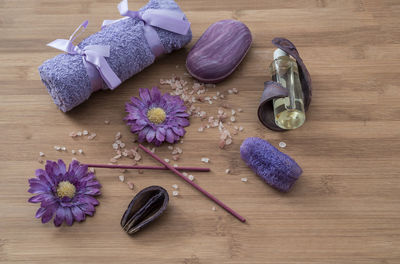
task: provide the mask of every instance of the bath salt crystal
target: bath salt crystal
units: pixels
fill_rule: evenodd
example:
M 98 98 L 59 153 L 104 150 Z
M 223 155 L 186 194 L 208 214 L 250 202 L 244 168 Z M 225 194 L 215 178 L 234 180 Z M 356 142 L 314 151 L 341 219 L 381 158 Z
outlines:
M 73 158 L 70 160 L 74 161 L 78 161 L 79 160 L 75 157 L 71 157 Z
M 122 136 L 120 132 L 117 132 L 115 136 L 116 141 L 117 140 L 121 139 Z
M 286 143 L 284 142 L 279 142 L 279 147 L 284 148 L 286 147 Z
M 172 188 L 177 189 L 178 189 L 178 185 L 176 184 L 174 184 L 173 183 Z
M 119 147 L 117 143 L 113 143 L 112 146 L 114 150 L 117 150 Z
M 179 195 L 179 192 L 178 191 L 173 191 L 172 193 L 174 197 L 175 195 L 175 197 Z
M 218 112 L 219 115 L 223 115 L 224 113 L 225 112 L 221 109 L 219 109 Z
M 241 125 L 239 128 L 239 131 L 243 131 L 244 129 Z
M 119 154 L 115 156 L 114 155 L 113 159 L 120 159 L 122 155 L 120 154 Z
M 117 163 L 117 160 L 113 158 L 111 158 L 110 161 L 112 163 Z
M 242 183 L 243 182 L 247 182 L 249 180 L 246 178 L 241 178 Z
M 78 150 L 79 154 L 83 154 L 83 150 L 81 149 Z
M 180 157 L 179 155 L 173 155 L 173 159 L 174 161 L 178 161 Z
M 220 96 L 221 99 L 224 99 L 225 97 L 222 93 Z
M 228 92 L 229 94 L 233 94 L 233 90 L 229 89 Z
M 238 112 L 242 112 L 244 111 L 240 108 L 238 108 L 237 110 Z
M 231 122 L 235 122 L 236 120 L 237 119 L 233 116 L 231 116 L 230 119 Z
M 82 136 L 82 132 L 80 131 L 79 130 L 76 134 L 78 135 L 76 136 Z
M 138 170 L 139 175 L 140 174 L 143 174 L 145 172 L 142 170 Z
M 178 165 L 177 164 L 173 164 L 173 167 L 178 167 Z
M 94 139 L 97 135 L 96 133 L 92 133 L 92 134 L 88 136 L 89 141 L 90 140 Z
M 170 150 L 173 150 L 173 146 L 169 145 L 171 146 L 168 146 L 169 151 Z
M 71 137 L 75 137 L 78 135 L 74 132 L 70 132 L 69 136 Z
M 205 157 L 204 157 L 200 159 L 202 160 L 201 161 L 204 163 L 209 163 L 210 159 Z
M 232 88 L 233 93 L 237 94 L 238 93 L 238 89 L 236 88 Z
M 133 190 L 134 188 L 134 184 L 132 182 L 128 182 L 127 184 L 129 188 L 129 189 Z
M 231 138 L 227 138 L 225 142 L 226 144 L 227 145 L 233 144 L 232 143 L 232 139 Z
M 64 146 L 62 147 L 61 148 L 62 151 L 66 151 L 66 147 Z
M 92 168 L 92 167 L 88 169 L 90 171 L 88 172 L 95 173 L 95 168 Z
M 181 148 L 177 147 L 176 149 L 178 153 L 178 154 L 182 154 L 183 150 Z
M 216 100 L 217 100 L 218 97 L 217 96 L 213 96 L 213 99 Z
M 186 172 L 181 173 L 186 177 L 188 176 L 188 173 Z
M 219 90 L 218 92 L 217 90 L 216 96 L 219 96 L 220 94 Z
M 71 152 L 74 156 L 76 153 L 77 152 L 73 149 L 72 148 Z
M 212 211 L 216 211 L 216 207 L 214 205 L 212 208 Z
M 110 122 L 109 120 L 105 120 L 104 122 L 107 126 L 108 124 L 109 126 Z
M 198 132 L 203 132 L 204 130 L 204 128 L 203 127 L 199 127 L 198 130 Z
M 43 157 L 44 156 L 46 155 L 42 152 L 39 152 L 39 156 Z
M 155 153 L 156 148 L 154 146 L 150 151 L 153 153 Z
M 90 133 L 86 130 L 84 130 L 82 134 L 84 135 L 88 135 Z
M 226 169 L 225 172 L 227 174 L 231 173 L 230 172 L 230 169 Z
M 189 180 L 193 181 L 194 180 L 194 176 L 193 175 L 189 175 L 188 178 Z
M 234 129 L 236 130 L 240 129 L 236 126 L 234 126 Z
M 122 148 L 125 148 L 125 143 L 121 143 L 118 145 Z
M 124 175 L 119 175 L 119 180 L 122 182 L 124 182 L 125 178 Z
M 170 160 L 166 158 L 163 160 L 168 163 L 170 162 Z
M 184 141 L 182 140 L 180 142 L 182 145 Z
M 40 157 L 38 160 L 39 163 L 43 164 L 44 162 Z
M 233 115 L 237 114 L 235 113 L 237 112 L 233 109 L 231 109 L 232 116 Z
M 59 146 L 54 146 L 54 149 L 58 151 L 62 150 L 61 149 L 61 147 Z

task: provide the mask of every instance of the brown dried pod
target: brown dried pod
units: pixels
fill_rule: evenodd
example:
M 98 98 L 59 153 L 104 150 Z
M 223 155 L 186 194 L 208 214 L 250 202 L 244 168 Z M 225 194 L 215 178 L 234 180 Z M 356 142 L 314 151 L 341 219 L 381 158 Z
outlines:
M 159 186 L 151 186 L 142 190 L 133 198 L 123 216 L 121 220 L 121 225 L 124 230 L 130 235 L 132 235 L 140 230 L 147 225 L 152 222 L 156 219 L 164 212 L 168 205 L 169 197 L 167 191 L 163 188 Z
M 273 105 L 273 99 L 280 98 L 288 96 L 288 92 L 286 88 L 282 87 L 279 83 L 271 81 L 264 82 L 264 90 L 262 95 L 260 104 L 258 110 L 258 115 L 259 119 L 264 125 L 270 129 L 277 131 L 286 131 L 275 124 Z M 272 41 L 273 44 L 290 55 L 296 60 L 299 71 L 299 76 L 301 83 L 304 96 L 304 103 L 305 111 L 307 111 L 311 102 L 312 92 L 311 81 L 311 77 L 294 44 L 287 39 L 283 38 L 274 38 Z

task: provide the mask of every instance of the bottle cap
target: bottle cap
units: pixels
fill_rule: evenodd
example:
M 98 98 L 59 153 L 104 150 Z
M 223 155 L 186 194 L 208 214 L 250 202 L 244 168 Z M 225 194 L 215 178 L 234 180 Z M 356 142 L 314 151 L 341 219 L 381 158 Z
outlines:
M 284 51 L 278 48 L 278 49 L 275 50 L 273 56 L 274 60 L 275 60 L 282 56 L 288 56 L 288 54 Z

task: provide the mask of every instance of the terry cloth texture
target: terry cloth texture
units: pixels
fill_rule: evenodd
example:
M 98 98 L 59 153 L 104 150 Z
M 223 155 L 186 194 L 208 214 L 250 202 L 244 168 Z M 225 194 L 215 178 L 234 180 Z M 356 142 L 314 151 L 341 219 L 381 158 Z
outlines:
M 105 58 L 112 69 L 123 82 L 150 65 L 155 61 L 155 57 L 152 53 L 150 48 L 144 36 L 143 26 L 143 22 L 138 19 L 127 18 L 104 27 L 98 32 L 84 39 L 78 46 L 82 48 L 88 45 L 110 45 L 110 57 Z M 65 112 L 70 110 L 88 99 L 92 92 L 91 84 L 82 59 L 81 55 L 60 54 L 53 58 L 46 61 L 39 67 L 39 71 L 41 79 L 55 103 L 61 110 Z M 175 50 L 182 48 L 191 41 L 192 35 L 190 28 L 186 35 L 182 35 L 154 27 L 167 54 Z M 142 11 L 149 9 L 163 9 L 180 10 L 179 6 L 172 0 L 150 0 L 148 4 L 139 10 Z M 108 89 L 107 85 L 103 82 L 103 89 Z
M 277 149 L 268 142 L 260 138 L 252 137 L 244 140 L 240 148 L 241 157 L 251 169 L 269 185 L 281 191 L 285 192 L 289 191 L 292 186 L 302 173 L 302 170 L 296 162 L 290 157 Z

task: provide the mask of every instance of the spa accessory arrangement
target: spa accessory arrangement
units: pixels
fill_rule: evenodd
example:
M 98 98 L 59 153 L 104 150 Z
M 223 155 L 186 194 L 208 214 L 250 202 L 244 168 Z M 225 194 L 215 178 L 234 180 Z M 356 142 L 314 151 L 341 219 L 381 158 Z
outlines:
M 194 166 L 182 167 L 156 155 L 157 147 L 167 144 L 172 153 L 173 161 L 178 161 L 183 150 L 177 145 L 182 143 L 191 119 L 199 118 L 208 122 L 199 128 L 198 133 L 208 128 L 217 128 L 220 134 L 218 145 L 221 149 L 232 144 L 233 137 L 244 129 L 235 125 L 236 113 L 244 110 L 230 108 L 226 103 L 221 105 L 217 117 L 210 116 L 195 103 L 211 104 L 226 96 L 217 89 L 215 84 L 223 81 L 231 75 L 244 59 L 251 48 L 252 36 L 248 27 L 238 20 L 220 20 L 210 25 L 192 47 L 186 58 L 186 70 L 195 81 L 190 89 L 186 81 L 178 77 L 159 81 L 163 85 L 169 85 L 173 91 L 163 94 L 158 87 L 139 88 L 139 97 L 131 97 L 130 101 L 116 107 L 125 108 L 126 114 L 124 121 L 136 138 L 138 144 L 129 149 L 118 132 L 112 145 L 115 155 L 108 164 L 84 164 L 75 159 L 68 165 L 63 160 L 53 161 L 47 160 L 44 169 L 36 169 L 36 177 L 29 179 L 29 191 L 33 195 L 28 202 L 40 204 L 35 217 L 46 223 L 53 219 L 54 226 L 69 225 L 86 220 L 86 216 L 94 216 L 102 186 L 96 178 L 94 168 L 143 171 L 150 170 L 155 173 L 159 170 L 170 171 L 241 222 L 246 222 L 246 218 L 200 186 L 189 172 L 207 173 L 211 168 Z M 190 23 L 183 12 L 173 0 L 152 0 L 138 11 L 129 10 L 127 0 L 118 3 L 118 11 L 122 17 L 117 20 L 105 20 L 99 31 L 75 45 L 75 41 L 89 25 L 86 20 L 66 39 L 57 39 L 46 45 L 64 52 L 42 63 L 39 69 L 40 76 L 54 102 L 62 112 L 67 112 L 89 99 L 93 92 L 109 89 L 114 90 L 123 82 L 156 62 L 157 58 L 184 47 L 193 39 Z M 310 75 L 294 44 L 285 38 L 273 38 L 272 43 L 276 46 L 270 66 L 272 80 L 260 84 L 260 101 L 257 113 L 259 121 L 267 128 L 277 132 L 282 132 L 299 128 L 305 123 L 312 95 Z M 281 192 L 289 192 L 303 172 L 295 160 L 282 152 L 265 140 L 257 137 L 248 137 L 240 145 L 240 157 L 260 179 L 260 184 L 265 183 Z M 160 186 L 150 186 L 138 192 L 131 201 L 126 202 L 127 208 L 121 219 L 120 225 L 127 234 L 133 235 L 161 216 L 167 209 L 170 197 L 166 189 Z M 158 162 L 160 166 L 137 165 L 143 155 L 147 155 Z M 97 135 L 86 131 L 71 132 L 70 137 L 86 136 L 92 141 Z M 123 158 L 131 159 L 131 165 L 116 164 Z M 178 186 L 174 183 L 172 196 L 179 196 Z M 234 96 L 240 92 L 235 87 L 227 93 Z M 54 146 L 56 151 L 66 151 L 66 147 Z M 75 155 L 84 154 L 82 149 L 70 152 Z M 200 160 L 207 166 L 209 159 L 205 157 Z M 214 96 L 206 96 L 206 91 L 214 91 Z M 130 189 L 134 189 L 134 182 L 127 182 Z M 282 142 L 278 145 L 283 149 L 286 143 Z M 126 181 L 122 174 L 119 181 Z M 248 178 L 241 178 L 245 183 Z

